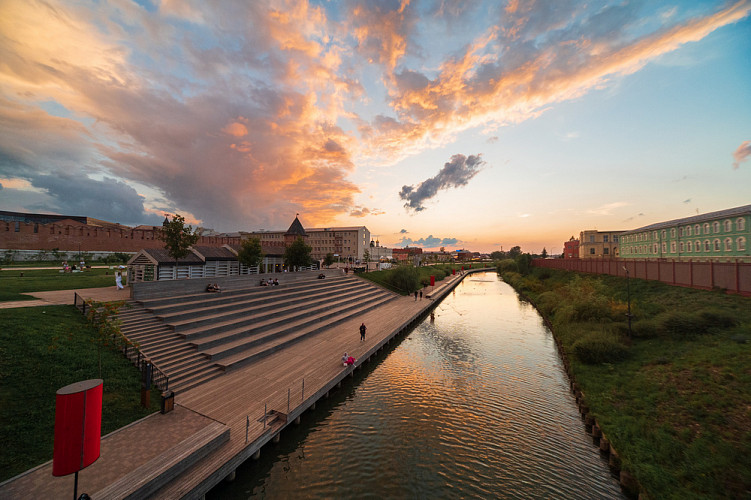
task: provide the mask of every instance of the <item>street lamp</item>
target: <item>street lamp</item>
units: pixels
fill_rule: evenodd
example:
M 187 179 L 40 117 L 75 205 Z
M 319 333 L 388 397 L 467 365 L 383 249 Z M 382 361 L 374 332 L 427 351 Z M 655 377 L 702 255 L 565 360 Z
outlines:
M 630 295 L 630 280 L 629 282 L 630 275 L 629 271 L 626 266 L 623 266 L 624 271 L 626 272 L 627 284 L 627 311 L 628 325 L 629 337 L 632 338 L 632 329 L 631 322 L 632 316 L 631 312 Z

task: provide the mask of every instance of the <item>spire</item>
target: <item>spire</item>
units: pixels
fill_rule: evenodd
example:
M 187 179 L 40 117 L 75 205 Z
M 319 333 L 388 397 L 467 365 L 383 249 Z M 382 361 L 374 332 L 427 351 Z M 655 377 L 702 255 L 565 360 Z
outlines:
M 297 216 L 300 214 L 296 214 L 296 216 L 294 220 L 285 234 L 295 236 L 308 236 Z

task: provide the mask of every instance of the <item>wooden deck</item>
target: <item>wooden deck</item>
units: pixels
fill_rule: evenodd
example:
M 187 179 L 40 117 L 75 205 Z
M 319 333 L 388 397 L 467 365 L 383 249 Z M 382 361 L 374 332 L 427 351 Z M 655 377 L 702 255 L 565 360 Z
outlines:
M 219 443 L 193 464 L 185 461 L 185 468 L 171 474 L 169 483 L 152 493 L 151 498 L 199 498 L 259 450 L 303 413 L 393 338 L 408 329 L 412 323 L 436 303 L 427 296 L 437 299 L 444 297 L 464 276 L 448 276 L 420 301 L 410 297 L 400 297 L 326 331 L 294 344 L 275 354 L 176 395 L 176 410 L 165 415 L 155 414 L 102 438 L 102 457 L 93 465 L 79 474 L 79 492 L 93 493 L 105 490 L 113 497 L 124 498 L 136 491 L 124 477 L 148 463 L 159 462 L 163 458 L 180 463 L 181 457 L 173 448 L 196 433 L 208 434 L 207 427 L 229 428 L 229 439 Z M 52 478 L 50 462 L 0 485 L 0 498 L 61 498 L 71 494 L 73 477 Z M 345 351 L 357 359 L 356 367 L 342 367 L 341 356 Z M 264 420 L 264 410 L 286 414 L 285 419 Z M 364 342 L 360 342 L 359 327 L 364 321 L 368 332 Z M 119 494 L 107 488 L 116 483 L 127 489 Z

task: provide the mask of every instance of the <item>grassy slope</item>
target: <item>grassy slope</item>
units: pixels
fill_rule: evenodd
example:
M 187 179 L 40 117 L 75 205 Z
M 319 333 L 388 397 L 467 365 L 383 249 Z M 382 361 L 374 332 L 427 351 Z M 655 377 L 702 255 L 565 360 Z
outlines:
M 50 306 L 0 310 L 0 394 L 0 441 L 3 445 L 0 454 L 0 482 L 52 458 L 55 406 L 55 394 L 58 389 L 75 382 L 99 377 L 97 347 L 93 342 L 94 332 L 86 323 L 81 314 L 72 306 Z M 158 397 L 151 397 L 152 407 L 148 409 L 140 408 L 140 381 L 138 372 L 120 353 L 102 349 L 104 387 L 102 425 L 102 436 L 159 409 Z
M 21 294 L 28 292 L 77 289 L 82 288 L 92 288 L 110 286 L 115 286 L 114 270 L 102 269 L 93 269 L 78 273 L 60 273 L 58 268 L 51 269 L 22 271 L 13 269 L 5 269 L 0 272 L 0 301 L 31 300 L 35 297 Z
M 652 498 L 751 498 L 751 342 L 751 299 L 717 292 L 695 290 L 632 279 L 630 283 L 635 328 L 642 321 L 654 321 L 668 313 L 686 313 L 710 309 L 732 315 L 740 323 L 732 327 L 711 329 L 708 333 L 680 338 L 659 333 L 620 339 L 628 346 L 628 358 L 619 362 L 590 365 L 578 362 L 571 346 L 582 333 L 600 327 L 612 328 L 614 323 L 623 322 L 615 331 L 625 332 L 625 321 L 620 313 L 596 326 L 591 322 L 564 322 L 551 318 L 571 360 L 575 375 L 598 422 L 621 455 L 625 467 L 632 471 Z M 545 271 L 536 269 L 530 278 L 509 277 L 509 281 L 536 301 L 544 291 L 564 287 L 575 273 Z M 621 312 L 627 300 L 626 279 L 603 276 L 584 278 L 599 281 L 613 308 Z M 540 281 L 533 276 L 550 276 Z

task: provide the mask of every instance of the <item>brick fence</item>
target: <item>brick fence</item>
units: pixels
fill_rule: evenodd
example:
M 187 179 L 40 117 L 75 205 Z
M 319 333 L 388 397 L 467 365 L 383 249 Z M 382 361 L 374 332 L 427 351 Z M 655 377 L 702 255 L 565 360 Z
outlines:
M 620 259 L 533 259 L 533 266 L 597 274 L 606 274 L 625 277 L 627 268 L 630 277 L 658 281 L 669 284 L 707 290 L 720 289 L 746 296 L 751 296 L 751 263 L 739 262 L 705 262 Z

